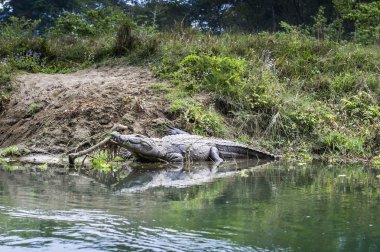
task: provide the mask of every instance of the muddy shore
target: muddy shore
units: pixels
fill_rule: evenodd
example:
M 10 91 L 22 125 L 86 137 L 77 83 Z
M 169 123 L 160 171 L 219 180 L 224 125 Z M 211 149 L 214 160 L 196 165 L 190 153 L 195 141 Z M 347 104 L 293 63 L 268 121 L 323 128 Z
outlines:
M 84 149 L 103 139 L 105 135 L 115 124 L 119 123 L 129 127 L 123 133 L 138 133 L 150 136 L 156 136 L 164 124 L 168 121 L 165 116 L 167 103 L 163 97 L 154 94 L 150 88 L 151 84 L 159 82 L 147 68 L 128 66 L 118 66 L 114 67 L 104 67 L 88 69 L 66 74 L 45 74 L 41 73 L 33 74 L 19 74 L 13 82 L 15 88 L 10 101 L 0 117 L 0 148 L 12 145 L 22 145 L 28 148 L 44 150 L 49 153 L 62 154 L 75 150 Z

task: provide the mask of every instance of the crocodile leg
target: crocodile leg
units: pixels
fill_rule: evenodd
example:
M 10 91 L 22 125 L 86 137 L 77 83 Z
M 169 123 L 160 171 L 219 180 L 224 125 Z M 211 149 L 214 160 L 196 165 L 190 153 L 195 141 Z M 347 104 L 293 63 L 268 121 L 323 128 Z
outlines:
M 184 160 L 183 156 L 181 154 L 177 153 L 169 153 L 165 155 L 165 160 L 169 162 L 183 162 Z
M 215 162 L 218 163 L 225 161 L 219 156 L 219 150 L 215 147 L 211 147 L 210 152 L 210 159 Z
M 189 133 L 173 127 L 170 126 L 169 125 L 165 131 L 166 134 L 169 135 L 178 135 L 182 134 L 186 135 L 190 135 Z

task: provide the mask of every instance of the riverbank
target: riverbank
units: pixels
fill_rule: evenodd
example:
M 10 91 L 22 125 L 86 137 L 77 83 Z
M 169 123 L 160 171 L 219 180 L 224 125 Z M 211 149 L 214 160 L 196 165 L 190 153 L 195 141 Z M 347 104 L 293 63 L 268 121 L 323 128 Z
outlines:
M 318 159 L 335 162 L 367 161 L 379 166 L 380 146 L 380 51 L 377 45 L 362 45 L 349 42 L 316 39 L 300 28 L 283 24 L 284 31 L 275 33 L 211 35 L 190 29 L 173 30 L 169 33 L 159 32 L 148 27 L 140 27 L 127 21 L 116 27 L 110 23 L 110 29 L 91 35 L 71 34 L 55 29 L 54 33 L 38 36 L 34 35 L 32 26 L 24 26 L 25 31 L 18 39 L 14 33 L 9 33 L 0 47 L 3 56 L 0 68 L 0 98 L 1 104 L 0 147 L 21 144 L 31 149 L 41 149 L 53 153 L 65 153 L 85 149 L 103 139 L 114 124 L 121 123 L 129 128 L 123 133 L 139 133 L 151 136 L 162 136 L 164 126 L 171 125 L 192 133 L 229 139 L 247 144 L 301 162 Z M 15 26 L 9 25 L 9 32 Z
M 100 66 L 65 74 L 23 73 L 17 75 L 13 83 L 14 90 L 10 100 L 3 110 L 0 120 L 0 143 L 8 156 L 17 155 L 34 158 L 33 153 L 39 153 L 44 155 L 55 154 L 61 155 L 82 150 L 95 144 L 105 138 L 115 124 L 123 124 L 129 128 L 123 131 L 127 134 L 136 133 L 155 137 L 163 135 L 164 130 L 167 125 L 174 125 L 198 134 L 219 136 L 246 143 L 261 149 L 268 149 L 283 156 L 286 160 L 294 160 L 300 163 L 316 160 L 328 161 L 334 163 L 373 163 L 376 167 L 378 159 L 368 156 L 345 156 L 334 153 L 319 155 L 308 150 L 287 146 L 276 149 L 273 145 L 272 138 L 264 136 L 250 139 L 246 135 L 236 132 L 237 128 L 231 118 L 218 112 L 217 108 L 211 107 L 216 100 L 211 95 L 203 92 L 198 94 L 189 95 L 181 87 L 155 78 L 153 72 L 146 67 L 134 66 L 119 64 L 110 66 L 109 62 Z M 199 114 L 198 121 L 192 121 L 192 118 L 184 118 L 183 112 L 192 117 L 194 103 Z M 7 146 L 17 146 L 15 150 L 7 151 Z M 183 111 L 181 106 L 189 106 L 187 111 Z M 177 111 L 172 107 L 179 106 Z M 179 99 L 182 95 L 183 101 Z

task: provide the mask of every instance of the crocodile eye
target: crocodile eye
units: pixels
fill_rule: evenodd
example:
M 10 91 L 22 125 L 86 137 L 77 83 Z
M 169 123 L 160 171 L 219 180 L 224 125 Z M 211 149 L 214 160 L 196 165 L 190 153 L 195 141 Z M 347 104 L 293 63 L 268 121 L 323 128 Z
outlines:
M 141 143 L 144 148 L 148 150 L 151 150 L 152 149 L 152 145 L 149 144 L 145 142 L 143 142 Z

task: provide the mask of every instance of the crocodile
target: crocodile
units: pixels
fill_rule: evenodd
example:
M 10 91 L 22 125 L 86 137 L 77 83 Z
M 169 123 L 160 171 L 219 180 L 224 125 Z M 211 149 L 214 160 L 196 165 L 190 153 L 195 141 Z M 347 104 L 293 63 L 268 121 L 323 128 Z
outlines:
M 168 135 L 161 138 L 152 138 L 142 135 L 137 134 L 123 135 L 118 132 L 112 132 L 111 139 L 121 146 L 125 148 L 130 152 L 142 160 L 147 161 L 181 162 L 188 161 L 204 161 L 211 160 L 215 162 L 223 162 L 224 159 L 240 159 L 245 158 L 269 161 L 279 158 L 272 154 L 257 150 L 246 145 L 221 139 L 193 135 L 175 128 L 169 128 Z

